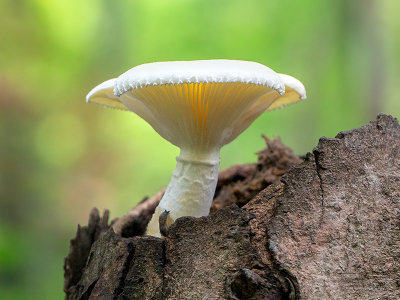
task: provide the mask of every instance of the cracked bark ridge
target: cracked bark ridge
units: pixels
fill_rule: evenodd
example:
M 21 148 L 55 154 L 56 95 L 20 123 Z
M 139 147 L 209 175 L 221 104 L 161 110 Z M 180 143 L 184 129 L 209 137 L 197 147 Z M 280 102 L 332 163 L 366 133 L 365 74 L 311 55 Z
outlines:
M 200 218 L 184 217 L 177 220 L 169 229 L 164 239 L 143 236 L 123 237 L 104 227 L 92 240 L 78 238 L 72 241 L 70 255 L 66 260 L 66 265 L 76 260 L 80 241 L 86 249 L 91 245 L 82 270 L 66 266 L 67 299 L 396 299 L 400 297 L 400 127 L 396 119 L 380 114 L 376 120 L 358 129 L 340 133 L 333 139 L 322 138 L 313 152 L 307 154 L 305 161 L 291 168 L 282 178 L 280 183 L 270 184 L 241 207 L 233 205 L 218 210 L 209 216 Z M 150 207 L 156 202 L 152 196 L 149 203 L 142 202 L 136 212 L 143 210 L 145 219 Z M 235 181 L 252 182 L 256 168 L 250 166 L 246 178 Z M 76 273 L 72 281 L 68 268 Z M 227 180 L 221 187 L 232 184 L 233 180 Z
M 252 242 L 252 235 L 250 221 L 254 216 L 236 206 L 236 204 L 222 209 L 207 217 L 198 218 L 188 217 L 179 218 L 169 229 L 168 235 L 165 240 L 166 246 L 165 285 L 165 299 L 282 299 L 287 293 L 286 286 L 282 286 L 280 282 L 272 273 L 268 266 L 263 264 Z
M 100 218 L 99 211 L 95 208 L 90 212 L 88 226 L 82 226 L 78 225 L 77 233 L 75 238 L 71 240 L 71 243 L 69 255 L 65 258 L 64 265 L 64 291 L 67 292 L 69 288 L 77 284 L 81 278 L 91 247 L 95 240 L 97 240 L 104 231 L 108 230 L 108 223 L 109 213 L 107 209 Z
M 286 270 L 296 278 L 301 296 L 305 299 L 400 299 L 400 127 L 397 120 L 389 116 L 379 115 L 376 120 L 358 129 L 340 133 L 334 138 L 321 138 L 317 147 L 307 155 L 305 162 L 291 169 L 283 178 L 285 188 L 276 205 L 274 215 L 268 224 L 269 248 L 280 267 Z
M 93 244 L 89 255 L 85 269 L 79 283 L 70 288 L 67 292 L 67 299 L 161 299 L 163 283 L 164 247 L 164 241 L 158 238 L 150 237 L 123 238 L 116 235 L 111 228 L 106 233 Z

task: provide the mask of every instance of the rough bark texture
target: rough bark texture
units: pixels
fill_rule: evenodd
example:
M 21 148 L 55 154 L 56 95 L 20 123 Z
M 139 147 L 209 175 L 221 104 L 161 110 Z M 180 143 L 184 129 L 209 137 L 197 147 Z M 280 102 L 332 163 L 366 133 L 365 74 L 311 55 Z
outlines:
M 128 214 L 107 226 L 108 212 L 100 219 L 97 210 L 92 211 L 88 226 L 78 228 L 77 237 L 71 241 L 70 253 L 64 262 L 66 299 L 400 299 L 400 127 L 396 119 L 380 114 L 376 120 L 358 129 L 340 133 L 334 138 L 321 138 L 317 147 L 302 160 L 295 156 L 277 140 L 266 140 L 268 147 L 259 153 L 258 164 L 236 166 L 221 173 L 211 216 L 199 218 L 185 217 L 178 219 L 169 229 L 164 239 L 143 236 L 146 224 L 163 193 L 144 200 Z

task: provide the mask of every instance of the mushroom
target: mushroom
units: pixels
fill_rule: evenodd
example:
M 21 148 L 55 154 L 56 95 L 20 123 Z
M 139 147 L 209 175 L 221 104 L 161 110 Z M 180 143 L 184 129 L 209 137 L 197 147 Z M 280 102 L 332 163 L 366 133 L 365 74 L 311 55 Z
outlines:
M 159 223 L 159 216 L 165 211 L 169 212 L 169 217 L 173 221 L 182 216 L 190 216 L 199 217 L 208 215 L 215 191 L 218 177 L 220 159 L 219 155 L 221 147 L 231 142 L 265 111 L 275 109 L 306 98 L 305 88 L 301 82 L 290 76 L 276 73 L 268 67 L 254 62 L 234 60 L 199 60 L 149 63 L 134 67 L 118 77 L 104 82 L 89 92 L 86 99 L 88 103 L 94 103 L 113 108 L 132 111 L 145 120 L 164 138 L 180 148 L 180 155 L 176 158 L 177 164 L 165 193 L 154 213 L 147 229 L 147 235 L 160 236 Z

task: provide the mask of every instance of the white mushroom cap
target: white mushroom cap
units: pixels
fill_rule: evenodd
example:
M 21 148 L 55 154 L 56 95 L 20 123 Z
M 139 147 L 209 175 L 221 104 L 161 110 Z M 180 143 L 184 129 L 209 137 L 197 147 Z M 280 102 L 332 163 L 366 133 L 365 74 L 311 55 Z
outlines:
M 283 107 L 290 104 L 297 102 L 297 101 L 306 99 L 306 91 L 304 85 L 297 79 L 291 76 L 284 74 L 278 74 L 281 78 L 285 85 L 285 94 L 277 99 L 268 107 L 267 111 Z
M 304 86 L 296 79 L 290 76 L 277 73 L 265 66 L 254 62 L 231 60 L 201 60 L 195 61 L 162 62 L 145 64 L 134 67 L 117 78 L 106 81 L 93 89 L 87 96 L 87 102 L 95 103 L 109 107 L 133 111 L 145 120 L 163 137 L 181 148 L 192 152 L 207 153 L 217 150 L 234 139 L 254 121 L 264 111 L 278 108 L 298 101 L 306 97 Z
M 284 95 L 284 86 L 282 82 L 275 72 L 269 68 L 261 64 L 254 62 L 231 60 L 199 60 L 197 61 L 182 61 L 160 62 L 144 64 L 134 67 L 118 77 L 115 87 L 115 95 L 119 96 L 124 93 L 132 89 L 142 88 L 148 86 L 156 85 L 192 83 L 229 83 L 233 82 L 268 86 Z

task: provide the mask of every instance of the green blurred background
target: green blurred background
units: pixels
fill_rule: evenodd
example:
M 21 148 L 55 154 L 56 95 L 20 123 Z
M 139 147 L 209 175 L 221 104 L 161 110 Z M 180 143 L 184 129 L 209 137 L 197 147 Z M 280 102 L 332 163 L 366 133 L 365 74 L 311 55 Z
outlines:
M 265 145 L 259 135 L 278 136 L 299 155 L 312 150 L 320 136 L 334 137 L 338 132 L 363 125 L 381 112 L 400 116 L 400 0 L 268 0 L 164 0 L 122 1 L 34 0 L 28 1 L 0 0 L 0 294 L 0 299 L 62 299 L 63 265 L 69 246 L 69 239 L 74 236 L 77 223 L 85 224 L 91 207 L 109 208 L 113 218 L 125 213 L 144 196 L 153 194 L 168 183 L 179 150 L 155 134 L 151 127 L 133 113 L 107 109 L 84 103 L 87 92 L 102 81 L 115 77 L 135 65 L 156 61 L 225 58 L 257 61 L 279 72 L 290 74 L 301 80 L 307 88 L 308 100 L 281 110 L 266 113 L 236 140 L 224 148 L 221 154 L 221 167 L 225 168 L 233 164 L 256 161 L 254 153 Z

